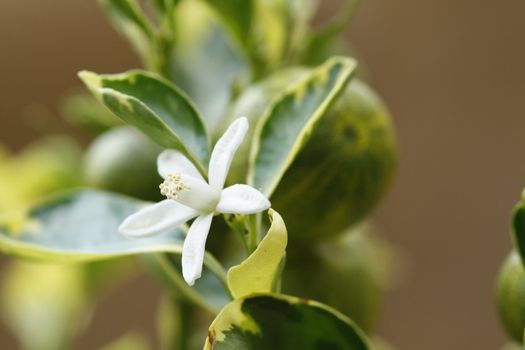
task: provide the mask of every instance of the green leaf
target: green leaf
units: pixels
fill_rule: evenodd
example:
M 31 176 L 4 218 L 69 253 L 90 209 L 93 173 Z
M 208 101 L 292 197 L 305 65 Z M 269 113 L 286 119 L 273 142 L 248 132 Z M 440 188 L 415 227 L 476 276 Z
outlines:
M 216 11 L 223 20 L 226 25 L 231 31 L 236 39 L 244 46 L 247 46 L 249 41 L 252 22 L 252 18 L 255 4 L 254 5 L 254 0 L 206 0 L 206 3 Z
M 285 6 L 278 1 L 236 0 L 207 0 L 206 3 L 216 12 L 230 32 L 238 45 L 242 50 L 246 58 L 249 60 L 254 78 L 261 78 L 269 71 L 279 65 L 282 61 L 287 39 L 286 17 Z
M 183 229 L 177 229 L 165 234 L 148 238 L 130 239 L 119 234 L 117 229 L 120 223 L 128 216 L 147 204 L 141 201 L 115 194 L 91 190 L 80 190 L 70 192 L 52 197 L 20 213 L 11 214 L 0 217 L 0 251 L 24 258 L 29 258 L 54 262 L 66 262 L 93 261 L 142 253 L 163 252 L 181 253 L 184 236 Z
M 179 4 L 180 0 L 153 0 L 154 5 L 155 5 L 159 12 L 161 12 L 165 15 L 171 15 L 171 13 L 166 13 L 166 12 L 171 10 L 176 6 Z
M 204 170 L 203 164 L 207 164 L 210 151 L 208 136 L 204 123 L 193 105 L 183 92 L 166 80 L 154 74 L 142 71 L 130 71 L 125 73 L 112 75 L 98 75 L 91 72 L 84 71 L 79 73 L 79 76 L 90 90 L 115 114 L 126 122 L 142 131 L 153 140 L 164 147 L 177 149 L 185 154 Z
M 328 60 L 322 65 L 316 69 L 304 80 L 295 85 L 282 95 L 259 121 L 256 131 L 250 159 L 249 180 L 254 187 L 262 189 L 268 197 L 272 194 L 283 175 L 294 159 L 321 117 L 344 88 L 350 79 L 356 67 L 356 61 L 350 58 L 336 57 Z
M 99 2 L 107 14 L 117 31 L 126 38 L 145 62 L 149 59 L 152 48 L 152 41 L 154 36 L 151 25 L 136 0 L 99 0 Z
M 185 91 L 193 100 L 201 113 L 209 132 L 213 135 L 218 135 L 220 124 L 224 117 L 225 111 L 240 81 L 248 74 L 246 64 L 239 52 L 234 47 L 224 27 L 215 14 L 205 3 L 197 1 L 184 1 L 177 8 L 175 12 L 175 30 L 177 34 L 177 48 L 173 53 L 173 63 L 175 74 L 173 79 L 179 87 Z M 209 61 L 212 56 L 214 61 Z
M 184 229 L 180 228 L 158 235 L 147 238 L 133 239 L 126 238 L 118 232 L 118 227 L 125 218 L 150 203 L 111 193 L 91 190 L 78 190 L 52 197 L 22 212 L 18 212 L 0 217 L 0 251 L 23 258 L 41 260 L 48 262 L 77 262 L 96 261 L 124 256 L 144 254 L 144 260 L 153 261 L 170 288 L 176 290 L 189 300 L 195 302 L 214 314 L 231 299 L 225 287 L 226 279 L 223 269 L 209 253 L 205 254 L 204 262 L 205 268 L 202 278 L 198 280 L 194 288 L 190 288 L 184 281 L 181 274 L 180 259 L 163 254 L 146 254 L 150 253 L 172 253 L 180 256 L 185 235 Z
M 268 232 L 255 251 L 244 261 L 239 265 L 232 267 L 228 272 L 228 283 L 232 296 L 236 299 L 257 293 L 267 293 L 272 292 L 276 280 L 280 272 L 281 262 L 285 255 L 285 251 L 287 243 L 287 233 L 285 224 L 281 216 L 275 210 L 270 210 L 269 212 L 272 223 Z
M 262 350 L 271 349 L 278 350 L 291 349 L 312 350 L 316 349 L 347 350 L 370 350 L 369 346 L 365 336 L 353 322 L 335 310 L 317 302 L 288 296 L 266 294 L 237 299 L 225 307 L 210 326 L 204 350 Z

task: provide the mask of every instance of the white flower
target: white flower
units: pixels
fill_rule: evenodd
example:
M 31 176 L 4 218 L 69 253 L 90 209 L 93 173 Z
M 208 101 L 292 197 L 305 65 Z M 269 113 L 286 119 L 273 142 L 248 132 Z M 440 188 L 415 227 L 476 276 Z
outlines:
M 208 171 L 209 183 L 207 183 L 192 163 L 186 157 L 176 150 L 166 150 L 160 154 L 157 160 L 158 172 L 165 180 L 160 186 L 161 192 L 167 199 L 147 207 L 126 218 L 119 227 L 119 231 L 124 235 L 130 237 L 143 237 L 153 235 L 177 227 L 191 219 L 196 218 L 191 225 L 184 242 L 182 254 L 182 263 L 183 277 L 189 285 L 193 284 L 201 275 L 207 237 L 213 217 L 217 213 L 240 214 L 253 214 L 267 209 L 271 206 L 267 198 L 260 192 L 251 186 L 238 184 L 224 189 L 224 185 L 234 154 L 243 140 L 248 129 L 248 120 L 243 117 L 234 121 L 216 144 L 211 155 Z

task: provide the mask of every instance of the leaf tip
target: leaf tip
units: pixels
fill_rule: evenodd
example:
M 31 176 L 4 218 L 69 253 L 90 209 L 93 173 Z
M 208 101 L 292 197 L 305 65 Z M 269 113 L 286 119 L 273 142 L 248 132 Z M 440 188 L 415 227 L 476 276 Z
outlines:
M 84 70 L 77 72 L 78 77 L 82 80 L 87 87 L 91 89 L 95 88 L 99 88 L 101 85 L 101 78 L 95 73 L 90 71 Z

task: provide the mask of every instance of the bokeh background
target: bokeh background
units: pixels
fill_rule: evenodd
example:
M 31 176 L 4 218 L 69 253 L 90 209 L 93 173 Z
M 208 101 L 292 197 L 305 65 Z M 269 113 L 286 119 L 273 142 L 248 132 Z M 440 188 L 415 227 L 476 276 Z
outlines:
M 487 0 L 367 0 L 362 2 L 358 14 L 346 34 L 366 62 L 372 84 L 384 98 L 392 111 L 398 134 L 401 160 L 398 175 L 392 190 L 375 214 L 376 224 L 404 254 L 407 268 L 397 288 L 390 293 L 380 327 L 380 333 L 400 350 L 418 349 L 433 350 L 496 349 L 506 340 L 495 313 L 493 298 L 494 280 L 501 262 L 511 246 L 508 233 L 510 212 L 525 183 L 525 19 L 525 2 L 518 0 L 491 1 Z M 75 72 L 85 68 L 99 72 L 117 72 L 140 66 L 137 58 L 109 25 L 94 0 L 1 0 L 0 8 L 0 142 L 15 151 L 39 135 L 52 131 L 71 129 L 58 118 L 57 105 L 65 92 L 80 86 Z M 95 324 L 82 343 L 87 349 L 131 328 L 153 328 L 155 304 L 159 293 L 158 284 L 146 277 L 140 277 L 128 286 L 126 292 L 110 296 L 101 302 Z M 0 328 L 0 349 L 15 349 L 14 340 Z M 329 13 L 339 2 L 323 0 L 324 12 Z M 28 115 L 38 118 L 28 122 Z

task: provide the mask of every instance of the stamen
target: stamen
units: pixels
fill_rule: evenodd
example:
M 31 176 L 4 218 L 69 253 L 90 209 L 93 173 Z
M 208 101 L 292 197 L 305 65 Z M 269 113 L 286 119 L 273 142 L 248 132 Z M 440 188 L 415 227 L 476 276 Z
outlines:
M 169 175 L 165 181 L 159 185 L 161 194 L 165 196 L 169 199 L 177 199 L 179 193 L 183 190 L 189 189 L 182 181 L 182 176 L 178 173 L 174 173 Z

